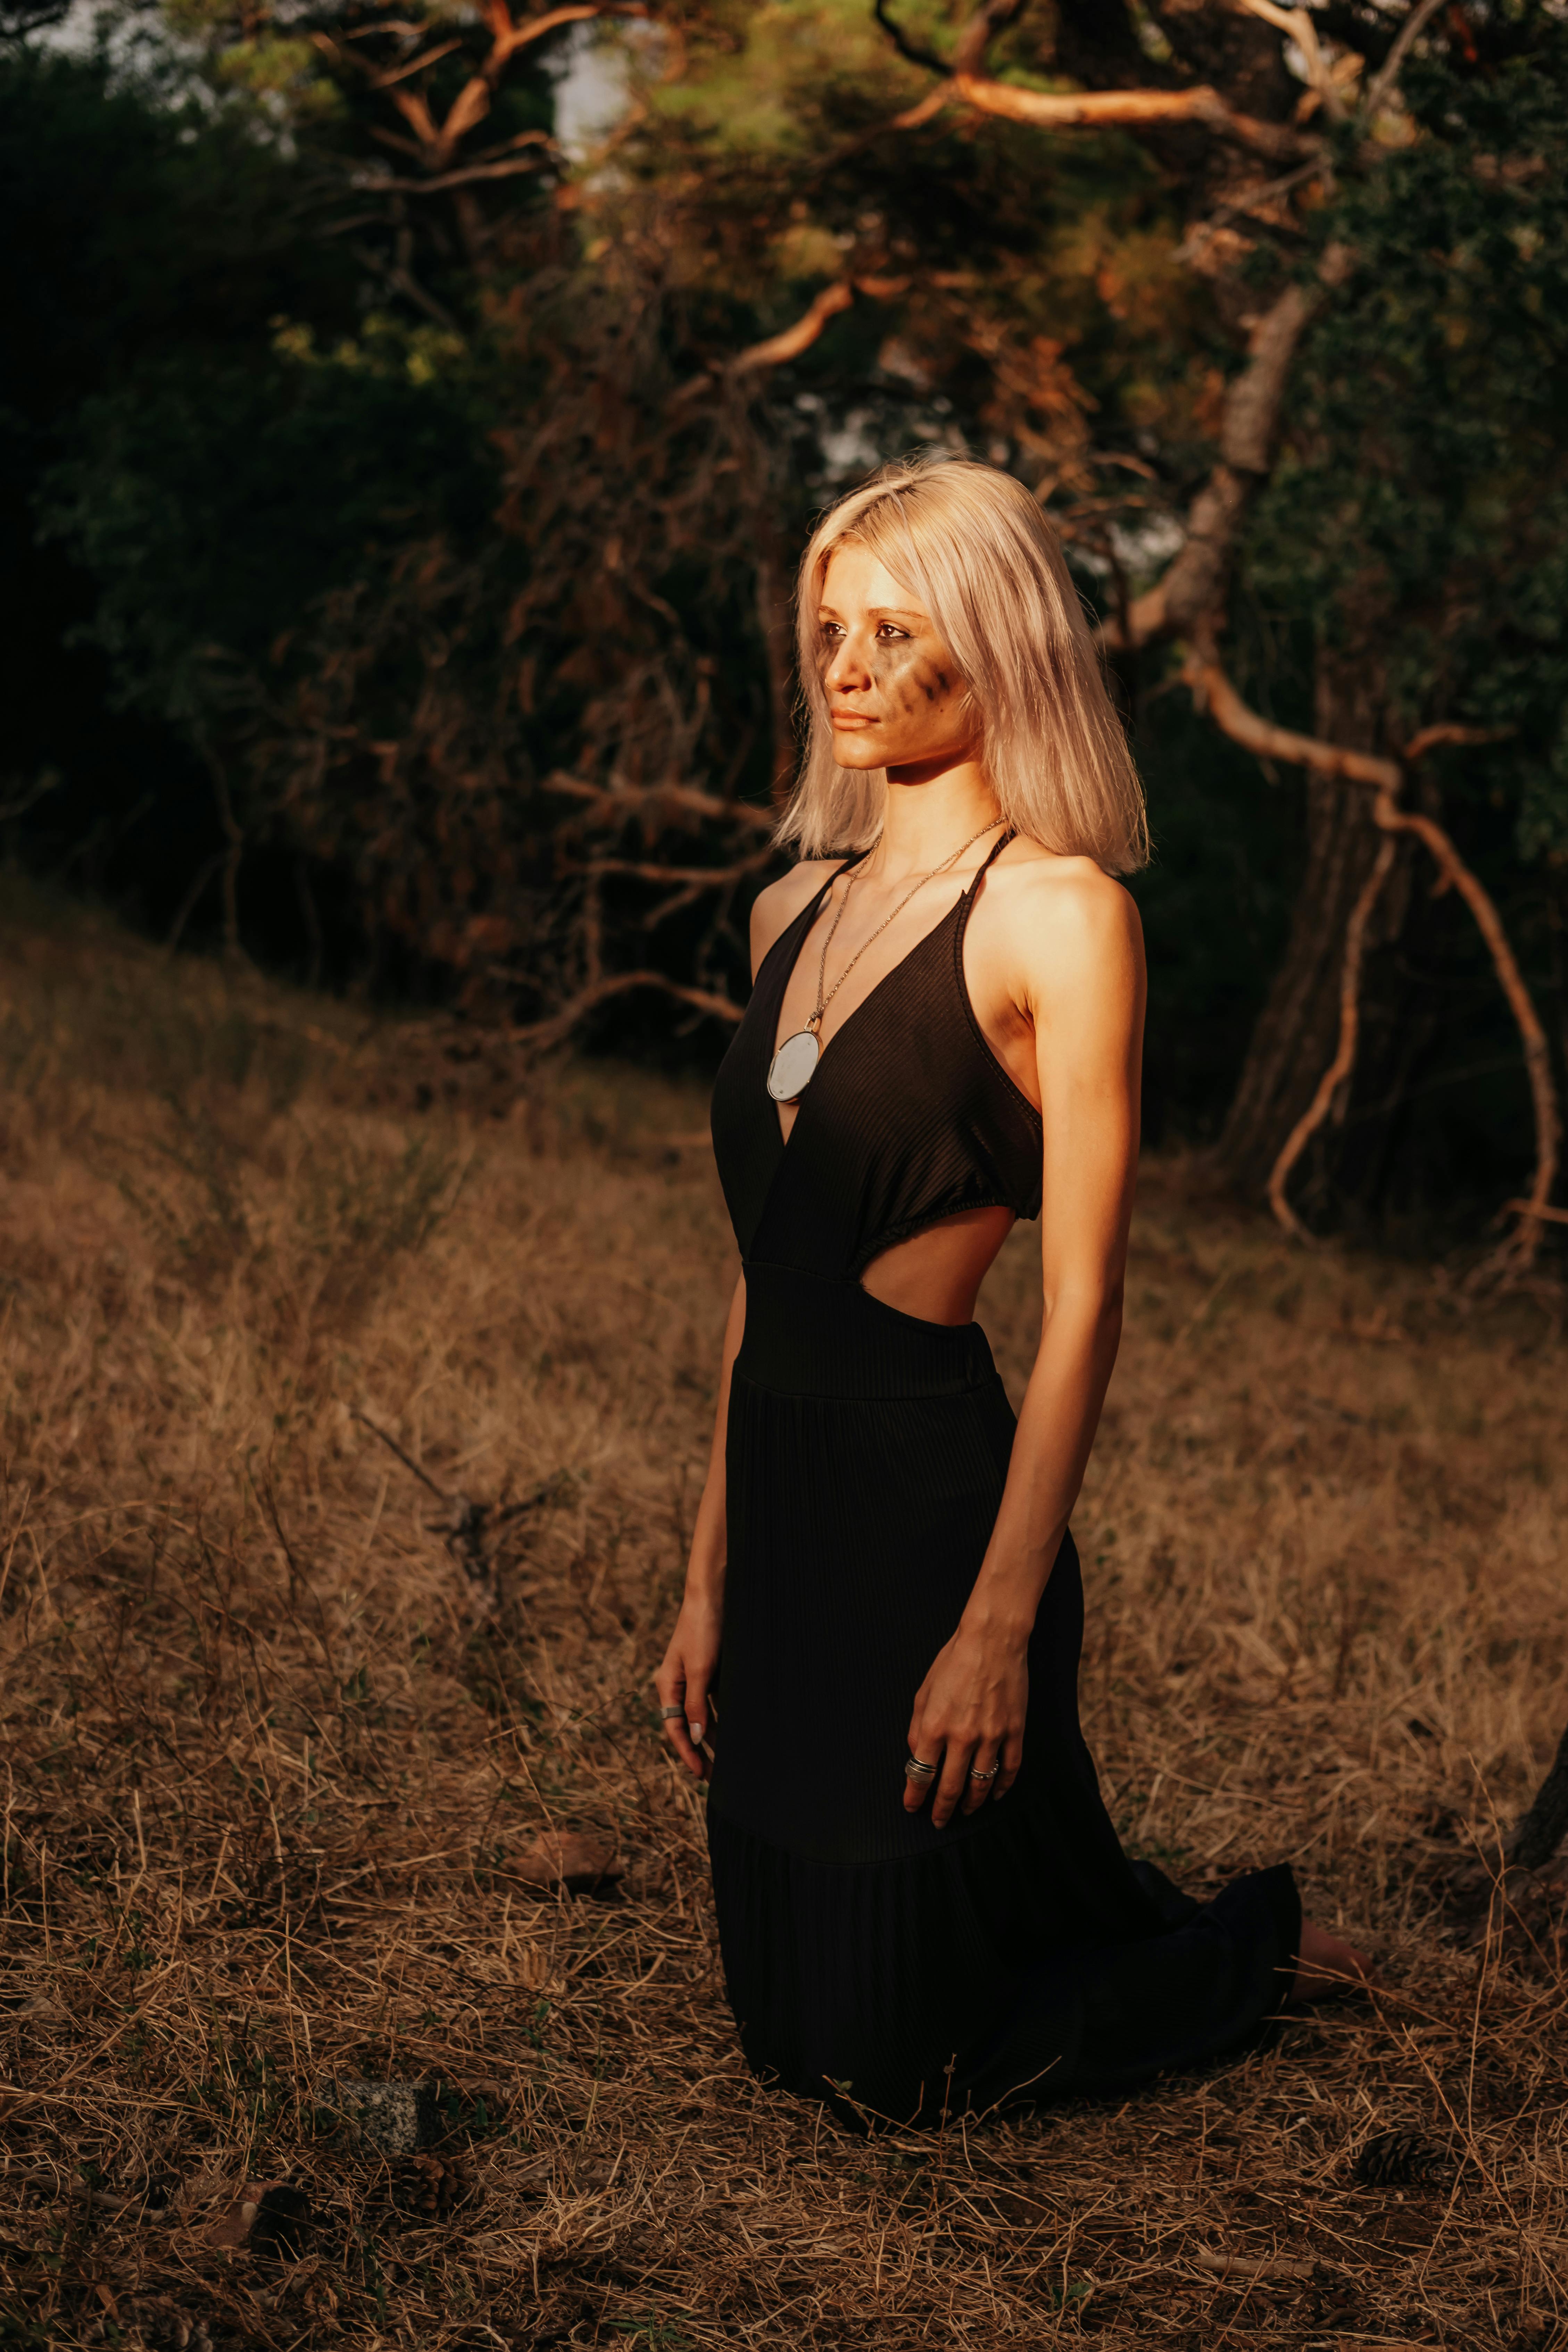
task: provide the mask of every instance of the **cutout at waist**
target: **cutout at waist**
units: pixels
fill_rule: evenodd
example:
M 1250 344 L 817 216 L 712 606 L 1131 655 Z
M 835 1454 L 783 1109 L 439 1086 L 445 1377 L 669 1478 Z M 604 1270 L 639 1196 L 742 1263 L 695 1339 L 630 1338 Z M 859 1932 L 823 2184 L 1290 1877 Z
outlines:
M 1017 1217 L 1005 1203 L 969 1208 L 939 1218 L 879 1250 L 860 1271 L 858 1282 L 868 1296 L 894 1309 L 938 1326 L 957 1327 L 972 1323 L 981 1286 Z
M 954 1326 L 920 1319 L 876 1298 L 847 1276 L 824 1276 L 782 1264 L 745 1262 L 745 1328 L 735 1366 L 736 1379 L 780 1393 L 825 1398 L 874 1398 L 955 1395 L 994 1382 L 996 1375 L 985 1335 L 976 1323 Z

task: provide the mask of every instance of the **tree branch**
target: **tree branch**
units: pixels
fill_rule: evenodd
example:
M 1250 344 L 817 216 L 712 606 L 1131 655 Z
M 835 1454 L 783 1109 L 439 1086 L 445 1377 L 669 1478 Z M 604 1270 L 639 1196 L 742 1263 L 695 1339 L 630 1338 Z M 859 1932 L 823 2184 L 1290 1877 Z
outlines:
M 734 1025 L 742 1019 L 743 1008 L 716 992 L 681 983 L 650 969 L 603 976 L 584 987 L 555 1013 L 541 1021 L 502 1032 L 506 1041 L 542 1054 L 562 1044 L 584 1015 L 610 998 L 644 987 L 658 989 L 707 1014 Z
M 1274 5 L 1274 0 L 1238 0 L 1241 8 L 1295 39 L 1306 64 L 1310 84 L 1316 90 L 1326 116 L 1331 120 L 1340 120 L 1343 110 L 1340 93 L 1320 47 L 1316 28 L 1310 12 L 1304 7 L 1287 8 Z
M 1508 1204 L 1521 1222 L 1501 1249 L 1471 1276 L 1472 1281 L 1516 1276 L 1527 1268 L 1539 1246 L 1558 1169 L 1562 1126 L 1548 1043 L 1496 906 L 1444 828 L 1434 818 L 1398 807 L 1405 770 L 1398 761 L 1300 735 L 1268 721 L 1244 702 L 1211 652 L 1194 647 L 1182 671 L 1199 708 L 1205 709 L 1225 733 L 1261 757 L 1279 759 L 1373 788 L 1372 819 L 1387 835 L 1408 832 L 1420 838 L 1436 861 L 1442 887 L 1454 887 L 1465 899 L 1481 933 L 1521 1036 L 1532 1101 L 1537 1162 L 1528 1200 Z M 1312 1109 L 1293 1132 L 1270 1181 L 1270 1200 L 1289 1231 L 1300 1228 L 1283 1201 L 1283 1181 L 1327 1110 L 1335 1087 L 1350 1071 L 1355 1039 L 1352 1023 L 1349 1055 L 1327 1089 L 1321 1084 Z M 1405 750 L 1406 763 L 1439 742 L 1487 740 L 1493 731 L 1447 727 L 1424 730 Z M 1356 910 L 1363 928 L 1373 904 L 1364 890 Z M 1342 1060 L 1346 1045 L 1342 993 L 1341 1048 L 1331 1070 Z
M 1157 583 L 1131 602 L 1124 622 L 1116 616 L 1102 624 L 1100 641 L 1110 651 L 1131 649 L 1172 634 L 1193 630 L 1216 611 L 1222 597 L 1230 553 L 1243 515 L 1258 484 L 1267 475 L 1289 370 L 1301 334 L 1321 298 L 1294 281 L 1280 293 L 1252 331 L 1247 366 L 1234 379 L 1226 393 L 1221 426 L 1219 460 L 1189 510 L 1185 543 Z
M 1361 111 L 1370 121 L 1394 89 L 1405 58 L 1412 45 L 1430 19 L 1444 4 L 1444 0 L 1419 0 L 1395 37 L 1384 64 L 1367 89 Z
M 367 193 L 407 193 L 425 195 L 479 182 L 502 179 L 541 168 L 542 158 L 534 154 L 513 159 L 468 166 L 450 172 L 415 178 L 374 177 L 366 175 L 353 184 Z M 541 131 L 526 134 L 532 144 L 554 147 L 550 134 Z
M 957 70 L 951 86 L 959 97 L 986 114 L 1047 128 L 1106 125 L 1136 127 L 1167 121 L 1194 121 L 1242 147 L 1272 162 L 1292 163 L 1321 152 L 1320 142 L 1288 126 L 1265 121 L 1233 110 L 1215 89 L 1206 84 L 1169 90 L 1149 89 L 1058 94 L 1031 90 Z
M 592 814 L 599 817 L 623 820 L 657 814 L 661 808 L 690 813 L 724 824 L 744 824 L 771 835 L 777 821 L 775 813 L 742 800 L 728 801 L 689 785 L 671 783 L 645 786 L 596 784 L 556 772 L 546 780 L 542 789 L 594 803 Z
M 774 854 L 770 844 L 749 856 L 720 867 L 685 866 L 614 857 L 595 857 L 591 862 L 594 872 L 600 875 L 616 875 L 671 885 L 700 891 L 732 884 L 765 868 Z
M 741 351 L 725 363 L 721 373 L 732 380 L 793 360 L 816 341 L 831 320 L 853 305 L 856 289 L 850 280 L 840 280 L 822 289 L 805 314 L 791 326 Z
M 494 35 L 494 44 L 485 69 L 493 85 L 514 53 L 564 26 L 607 16 L 647 19 L 651 12 L 643 0 L 574 0 L 574 4 L 548 10 L 544 15 L 513 23 L 504 0 L 493 0 L 486 15 Z
M 889 13 L 889 0 L 874 0 L 874 14 L 877 23 L 891 40 L 898 53 L 909 62 L 946 77 L 951 74 L 952 67 L 938 56 L 907 37 Z
M 909 279 L 866 278 L 836 281 L 822 289 L 804 314 L 787 329 L 748 347 L 687 381 L 673 397 L 677 404 L 691 400 L 718 382 L 737 382 L 757 372 L 787 362 L 813 346 L 833 319 L 852 306 L 858 293 L 873 299 L 892 299 L 906 290 Z
M 1361 979 L 1368 925 L 1396 856 L 1396 845 L 1391 836 L 1382 843 L 1373 866 L 1348 919 L 1342 971 L 1339 1041 L 1334 1057 L 1321 1077 L 1312 1100 L 1282 1147 L 1268 1178 L 1268 1197 L 1278 1222 L 1297 1238 L 1306 1243 L 1314 1239 L 1289 1205 L 1287 1188 L 1289 1178 L 1311 1138 L 1330 1116 L 1340 1087 L 1352 1073 L 1359 1038 Z

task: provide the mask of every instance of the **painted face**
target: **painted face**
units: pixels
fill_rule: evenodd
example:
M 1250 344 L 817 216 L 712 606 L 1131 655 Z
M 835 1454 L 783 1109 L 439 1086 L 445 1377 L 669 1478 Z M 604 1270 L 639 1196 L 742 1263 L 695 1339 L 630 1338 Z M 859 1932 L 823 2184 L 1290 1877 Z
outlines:
M 836 549 L 827 564 L 818 607 L 817 664 L 841 767 L 899 770 L 946 764 L 972 754 L 979 730 L 963 681 L 927 614 L 910 594 L 864 547 L 851 541 Z

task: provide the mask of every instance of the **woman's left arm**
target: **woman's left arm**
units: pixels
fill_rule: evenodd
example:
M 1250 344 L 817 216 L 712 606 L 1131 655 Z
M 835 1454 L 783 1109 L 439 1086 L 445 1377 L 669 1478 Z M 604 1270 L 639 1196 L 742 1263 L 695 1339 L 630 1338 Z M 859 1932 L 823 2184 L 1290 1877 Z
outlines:
M 1039 869 L 1014 918 L 1015 995 L 1032 1018 L 1044 1126 L 1042 1231 L 1043 1311 L 1040 1346 L 1024 1399 L 1001 1505 L 983 1564 L 956 1632 L 937 1657 L 915 1700 L 909 1738 L 910 1755 L 942 1766 L 938 1780 L 906 1784 L 905 1808 L 917 1811 L 931 1790 L 934 1824 L 1005 1793 L 1020 1769 L 1028 1693 L 1027 1643 L 1086 1467 L 1121 1338 L 1125 1260 L 1137 1160 L 1144 982 L 1141 930 L 1133 901 L 1119 885 L 1075 860 L 1072 871 Z

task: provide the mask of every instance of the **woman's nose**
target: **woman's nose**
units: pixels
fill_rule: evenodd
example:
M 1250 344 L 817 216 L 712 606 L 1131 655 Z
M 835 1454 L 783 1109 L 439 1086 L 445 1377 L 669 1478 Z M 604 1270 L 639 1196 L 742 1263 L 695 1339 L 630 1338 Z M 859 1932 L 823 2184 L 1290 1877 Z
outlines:
M 858 690 L 870 684 L 870 672 L 862 652 L 858 650 L 855 635 L 849 634 L 835 645 L 824 673 L 824 683 L 827 689 L 843 692 Z

